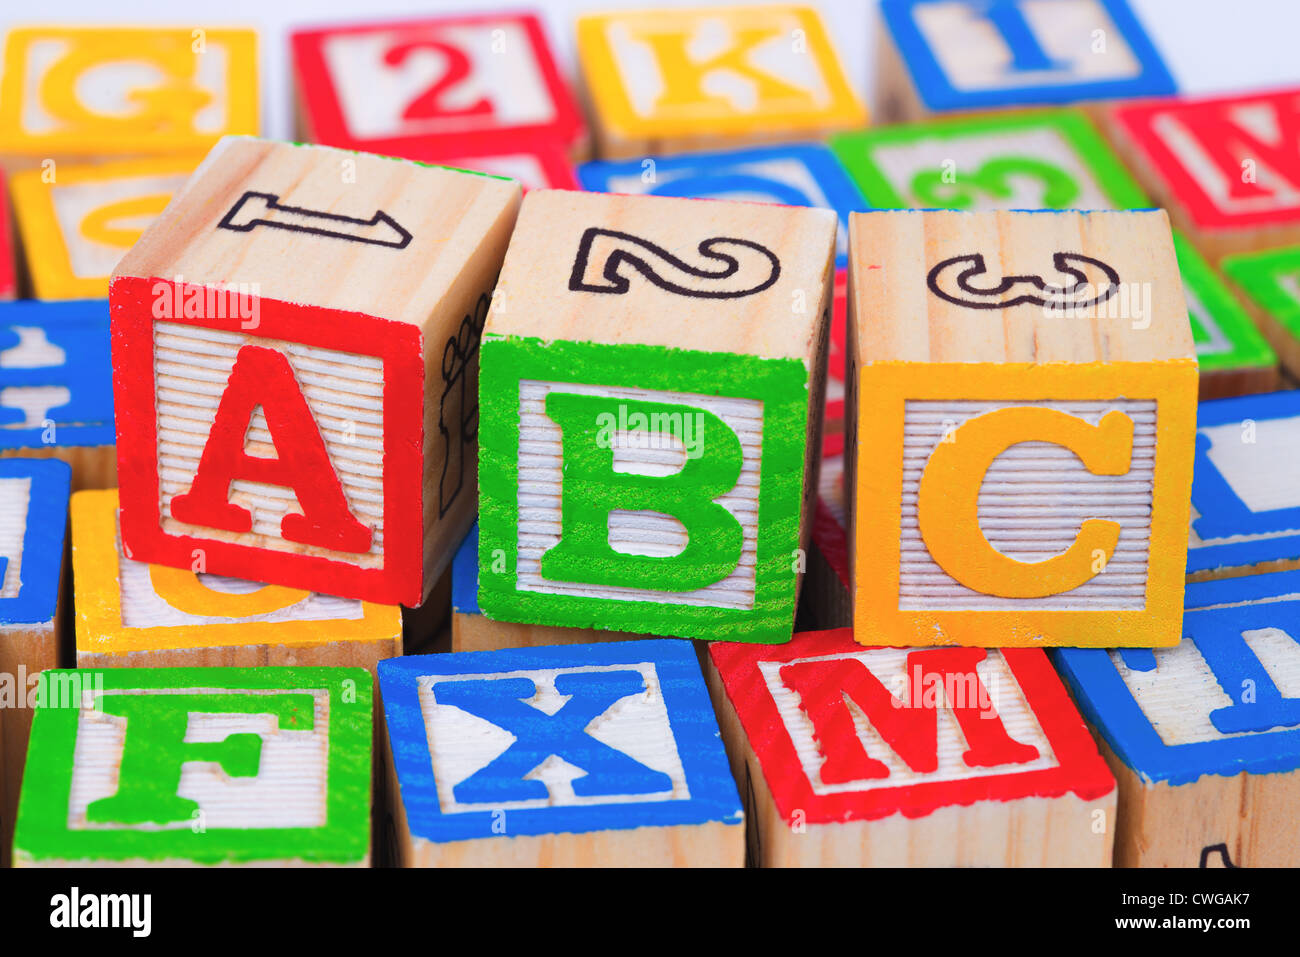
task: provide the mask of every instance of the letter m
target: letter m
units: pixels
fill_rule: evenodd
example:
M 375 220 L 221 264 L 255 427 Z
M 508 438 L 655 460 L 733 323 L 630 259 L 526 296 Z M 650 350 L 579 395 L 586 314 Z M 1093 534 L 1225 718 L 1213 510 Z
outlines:
M 812 723 L 823 762 L 819 776 L 826 785 L 889 777 L 887 764 L 869 755 L 856 729 L 851 701 L 885 742 L 910 769 L 920 775 L 938 770 L 938 707 L 948 706 L 969 745 L 962 758 L 968 767 L 990 767 L 1028 762 L 1038 757 L 1038 748 L 1012 740 L 996 711 L 980 709 L 979 702 L 988 700 L 975 667 L 987 652 L 977 648 L 946 648 L 917 651 L 907 655 L 907 675 L 913 683 L 906 701 L 897 700 L 863 659 L 855 657 L 797 662 L 780 668 L 781 681 L 800 696 L 800 705 Z M 980 692 L 946 704 L 935 688 L 953 687 L 961 683 Z

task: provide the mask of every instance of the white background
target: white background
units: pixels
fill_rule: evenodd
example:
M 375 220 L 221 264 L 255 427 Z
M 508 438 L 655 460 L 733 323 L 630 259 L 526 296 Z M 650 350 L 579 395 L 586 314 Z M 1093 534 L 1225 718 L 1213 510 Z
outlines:
M 323 0 L 222 0 L 218 2 L 171 0 L 57 0 L 28 7 L 24 0 L 5 0 L 0 29 L 21 24 L 71 22 L 86 25 L 99 23 L 168 24 L 189 28 L 237 25 L 253 27 L 259 31 L 262 77 L 263 134 L 281 139 L 292 136 L 291 83 L 288 66 L 288 35 L 295 27 L 460 13 L 533 8 L 542 14 L 562 69 L 573 79 L 573 21 L 581 13 L 618 8 L 636 9 L 739 4 L 740 0 L 534 0 Z M 1192 93 L 1300 85 L 1300 3 L 1295 0 L 1130 0 L 1181 89 Z M 875 3 L 870 0 L 790 0 L 819 7 L 856 88 L 870 104 L 875 67 Z

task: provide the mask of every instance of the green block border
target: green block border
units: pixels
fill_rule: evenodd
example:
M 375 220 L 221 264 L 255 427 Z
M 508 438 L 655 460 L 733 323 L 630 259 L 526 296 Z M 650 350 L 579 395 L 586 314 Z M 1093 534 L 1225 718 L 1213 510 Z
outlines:
M 128 829 L 69 829 L 67 818 L 80 707 L 38 706 L 35 710 L 14 841 L 15 864 L 38 864 L 48 861 L 189 861 L 205 865 L 253 863 L 272 860 L 292 860 L 328 864 L 361 864 L 370 845 L 373 679 L 367 669 L 344 667 L 267 667 L 251 668 L 172 668 L 56 669 L 42 674 L 42 690 L 49 676 L 71 676 L 102 683 L 102 690 L 211 688 L 235 691 L 270 689 L 329 691 L 329 736 L 327 764 L 327 824 L 318 828 L 214 829 L 198 833 L 189 828 L 160 830 Z M 353 680 L 355 700 L 344 703 L 345 680 Z
M 1186 237 L 1175 231 L 1174 241 L 1178 265 L 1184 284 L 1194 292 L 1231 345 L 1230 352 L 1197 356 L 1200 369 L 1207 372 L 1252 368 L 1269 368 L 1277 365 L 1278 358 L 1241 304 Z M 1194 331 L 1200 327 L 1195 315 L 1188 313 Z
M 1221 269 L 1257 304 L 1281 325 L 1290 336 L 1300 341 L 1300 304 L 1293 295 L 1282 288 L 1278 277 L 1283 273 L 1300 273 L 1300 246 L 1289 246 L 1260 252 L 1230 255 L 1221 261 Z
M 479 482 L 480 486 L 479 605 L 486 617 L 502 620 L 704 639 L 783 644 L 792 638 L 796 587 L 794 552 L 798 549 L 806 451 L 809 375 L 802 361 L 631 344 L 612 345 L 488 334 L 481 341 L 480 377 Z M 527 380 L 681 392 L 760 400 L 764 406 L 754 607 L 743 611 L 652 602 L 587 598 L 519 590 L 516 586 L 518 500 L 517 477 L 520 380 Z M 493 555 L 505 555 L 505 572 L 495 572 Z
M 1089 170 L 1101 190 L 1117 209 L 1150 207 L 1150 199 L 1084 113 L 1078 110 L 1062 109 L 994 117 L 980 117 L 915 123 L 836 135 L 828 141 L 831 149 L 848 171 L 869 204 L 879 209 L 912 208 L 913 204 L 899 193 L 870 157 L 873 146 L 915 142 L 927 139 L 955 139 L 985 134 L 998 134 L 1036 128 L 1054 129 L 1075 150 L 1083 166 Z

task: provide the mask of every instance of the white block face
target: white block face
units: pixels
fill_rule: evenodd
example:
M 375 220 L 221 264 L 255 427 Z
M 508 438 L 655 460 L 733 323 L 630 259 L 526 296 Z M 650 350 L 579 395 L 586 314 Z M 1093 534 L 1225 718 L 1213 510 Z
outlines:
M 69 269 L 77 279 L 91 279 L 109 276 L 133 241 L 130 236 L 138 236 L 157 217 L 173 194 L 183 186 L 188 177 L 184 172 L 171 175 L 150 175 L 52 184 L 50 194 L 60 233 L 66 246 Z M 114 237 L 117 241 L 105 241 Z
M 1049 184 L 1026 166 L 1005 173 L 989 165 L 992 161 L 1033 157 L 1069 174 L 1077 190 L 1066 202 L 1053 204 L 1082 209 L 1107 209 L 1113 206 L 1075 150 L 1055 129 L 1043 128 L 956 137 L 939 136 L 902 143 L 873 143 L 869 156 L 903 198 L 918 205 L 931 204 L 912 195 L 912 184 L 917 174 L 932 174 L 937 183 L 950 168 L 956 182 L 935 187 L 940 196 L 961 196 L 964 210 L 983 211 L 1010 209 L 1035 209 L 1047 206 L 1046 197 Z M 1010 196 L 1002 197 L 980 187 L 985 184 L 1012 191 Z
M 661 603 L 745 609 L 753 608 L 757 548 L 759 481 L 763 431 L 763 409 L 760 401 L 672 392 L 520 380 L 520 432 L 518 470 L 518 545 L 517 588 L 522 590 L 620 600 L 646 600 Z M 743 530 L 740 563 L 727 577 L 705 587 L 685 592 L 665 592 L 648 589 L 556 582 L 541 576 L 541 557 L 560 541 L 563 464 L 562 430 L 545 412 L 546 397 L 551 391 L 612 397 L 625 400 L 693 406 L 717 416 L 737 434 L 742 450 L 742 469 L 735 488 L 715 500 L 734 516 Z M 687 531 L 674 517 L 649 511 L 613 511 L 609 519 L 609 543 L 612 549 L 630 554 L 666 557 L 678 554 L 688 545 Z M 627 431 L 613 434 L 615 471 L 663 476 L 679 471 L 685 464 L 690 451 L 661 432 Z M 696 433 L 701 443 L 708 437 Z
M 323 53 L 348 131 L 358 139 L 421 135 L 455 135 L 513 125 L 544 125 L 555 119 L 555 110 L 535 51 L 522 24 L 505 20 L 471 25 L 435 25 L 397 31 L 331 35 L 323 41 Z M 489 108 L 469 113 L 479 102 L 486 102 Z
M 384 558 L 383 511 L 383 367 L 381 359 L 279 340 L 232 333 L 161 320 L 154 323 L 155 375 L 162 526 L 167 534 L 242 541 L 253 546 L 340 560 L 362 567 L 382 567 Z M 231 484 L 229 501 L 252 512 L 253 532 L 242 536 L 179 522 L 171 516 L 171 500 L 190 490 L 239 349 L 247 344 L 275 349 L 286 356 L 322 437 L 352 516 L 372 529 L 371 548 L 365 555 L 285 541 L 279 532 L 284 515 L 301 511 L 293 489 L 238 479 Z M 252 456 L 275 459 L 276 452 L 261 408 L 254 411 L 245 438 L 245 451 Z
M 1250 511 L 1261 512 L 1300 507 L 1300 483 L 1290 480 L 1279 480 L 1278 469 L 1279 463 L 1300 463 L 1300 417 L 1254 421 L 1249 442 L 1241 422 L 1199 429 L 1200 434 L 1208 436 L 1212 444 L 1208 454 L 1215 467 Z
M 1102 4 L 1094 0 L 1022 0 L 1017 4 L 1040 49 L 1051 59 L 1063 65 L 1059 68 L 1036 70 L 1012 69 L 1013 53 L 995 23 L 980 14 L 978 7 L 967 0 L 954 0 L 948 3 L 924 3 L 912 7 L 912 18 L 953 89 L 969 91 L 1076 84 L 1137 78 L 1143 68 Z
M 907 401 L 905 415 L 899 609 L 906 610 L 1021 610 L 1028 608 L 1074 610 L 1141 610 L 1145 605 L 1155 453 L 1156 402 L 1127 399 L 1107 401 L 1012 402 L 1008 401 Z M 1021 442 L 1000 453 L 987 472 L 979 495 L 978 514 L 981 530 L 991 546 L 1008 557 L 1026 563 L 1043 561 L 1065 552 L 1077 538 L 1081 524 L 1089 518 L 1119 522 L 1119 542 L 1104 571 L 1069 592 L 1040 598 L 1006 598 L 978 593 L 953 579 L 932 558 L 921 536 L 917 516 L 917 493 L 923 469 L 944 437 L 976 415 L 1011 406 L 1047 407 L 1076 416 L 1095 426 L 1111 409 L 1125 413 L 1134 423 L 1130 471 L 1118 476 L 1094 475 L 1067 447 L 1041 442 Z
M 1212 712 L 1240 704 L 1225 692 L 1193 640 L 1183 639 L 1178 646 L 1154 649 L 1156 668 L 1150 671 L 1129 670 L 1118 651 L 1109 651 L 1110 657 L 1137 704 L 1165 745 L 1172 746 L 1218 740 L 1231 737 L 1251 737 L 1276 733 L 1284 729 L 1224 733 L 1215 728 L 1210 717 Z M 1243 631 L 1241 636 L 1284 698 L 1300 698 L 1300 646 L 1293 637 L 1281 628 L 1270 627 Z
M 440 161 L 439 165 L 509 177 L 518 181 L 524 190 L 548 188 L 553 186 L 537 157 L 531 154 L 520 153 L 518 154 L 505 154 Z
M 196 615 L 172 604 L 157 590 L 152 579 L 150 564 L 126 558 L 119 535 L 116 544 L 118 555 L 122 625 L 129 628 L 147 628 L 261 622 L 357 620 L 363 617 L 363 607 L 361 601 L 314 593 L 305 593 L 301 599 L 270 612 L 243 616 L 216 617 Z M 232 613 L 238 606 L 234 596 L 253 594 L 265 588 L 263 584 L 222 576 L 203 573 L 197 576 L 200 584 L 213 591 L 232 595 Z
M 935 708 L 937 720 L 937 766 L 933 772 L 915 772 L 888 744 L 859 705 L 846 694 L 843 699 L 853 719 L 854 729 L 868 756 L 886 765 L 889 776 L 828 784 L 820 779 L 825 756 L 818 747 L 814 725 L 800 705 L 799 696 L 782 681 L 781 669 L 808 661 L 859 660 L 900 703 L 920 701 L 923 691 L 913 688 L 914 677 L 908 674 L 907 658 L 911 650 L 888 648 L 784 661 L 762 661 L 757 664 L 794 747 L 801 767 L 815 794 L 819 796 L 1004 775 L 1058 767 L 1059 763 L 1038 720 L 1004 658 L 997 650 L 989 650 L 985 659 L 976 665 L 976 673 L 987 694 L 987 702 L 953 701 L 949 694 L 964 694 L 969 685 L 945 686 L 942 706 Z M 969 746 L 951 707 L 981 706 L 980 720 L 999 719 L 1012 740 L 1038 749 L 1038 757 L 1019 764 L 971 767 L 962 759 Z
M 705 63 L 740 45 L 739 29 L 771 29 L 771 38 L 747 49 L 745 60 L 753 69 L 765 73 L 797 91 L 784 98 L 764 97 L 752 78 L 730 68 L 718 67 L 706 74 L 700 84 L 706 94 L 724 99 L 735 113 L 799 112 L 830 107 L 833 100 L 816 57 L 806 50 L 798 51 L 791 38 L 804 32 L 807 23 L 784 10 L 749 7 L 741 15 L 693 16 L 668 26 L 662 17 L 621 16 L 606 23 L 605 30 L 622 85 L 634 113 L 646 118 L 688 117 L 701 108 L 699 102 L 676 106 L 660 106 L 659 101 L 667 86 L 656 51 L 643 37 L 642 31 L 675 27 L 689 32 L 686 49 L 695 63 Z M 716 115 L 716 109 L 705 106 L 708 115 Z
M 30 477 L 0 478 L 0 557 L 7 560 L 3 578 L 0 584 L 0 598 L 8 599 L 17 597 L 21 590 L 21 571 L 24 538 L 27 528 L 31 483 Z
M 690 794 L 654 663 L 642 663 L 490 673 L 424 676 L 417 680 L 418 696 L 426 730 L 441 814 L 473 811 L 690 800 Z M 576 795 L 572 782 L 587 772 L 554 755 L 538 755 L 538 765 L 523 777 L 544 782 L 549 796 L 544 799 L 509 801 L 491 804 L 457 802 L 454 788 L 506 752 L 516 740 L 515 735 L 486 718 L 438 701 L 440 683 L 505 680 L 525 677 L 533 683 L 537 693 L 524 703 L 547 715 L 555 715 L 570 699 L 555 690 L 556 677 L 564 674 L 638 671 L 644 680 L 644 691 L 619 699 L 585 727 L 587 734 L 648 768 L 666 775 L 671 782 L 671 790 L 629 794 Z
M 90 803 L 117 793 L 118 771 L 129 731 L 127 719 L 94 708 L 94 693 L 84 693 L 78 724 L 67 822 L 70 829 L 146 830 L 191 828 L 201 823 L 206 829 L 312 828 L 327 824 L 329 692 L 298 688 L 267 691 L 187 688 L 140 691 L 97 691 L 105 697 L 118 694 L 186 694 L 311 695 L 315 701 L 311 730 L 282 730 L 274 713 L 191 713 L 185 742 L 221 742 L 233 734 L 254 733 L 262 738 L 258 775 L 251 778 L 231 777 L 212 761 L 193 761 L 184 763 L 176 795 L 197 802 L 202 819 L 147 825 L 89 822 L 85 811 Z

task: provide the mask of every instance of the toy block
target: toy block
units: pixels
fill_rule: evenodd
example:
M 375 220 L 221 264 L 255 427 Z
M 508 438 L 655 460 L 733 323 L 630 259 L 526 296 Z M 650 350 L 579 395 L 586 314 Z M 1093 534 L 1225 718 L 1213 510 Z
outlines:
M 1265 337 L 1276 351 L 1285 370 L 1293 377 L 1300 377 L 1300 245 L 1225 257 L 1220 264 L 1225 274 L 1242 293 Z
M 686 641 L 662 639 L 406 657 L 380 662 L 379 677 L 394 779 L 390 783 L 400 864 L 408 866 L 742 866 L 744 862 L 744 818 L 693 647 Z
M 467 155 L 457 154 L 439 160 L 440 165 L 514 179 L 519 182 L 523 192 L 538 188 L 581 189 L 572 165 L 562 150 L 553 144 L 539 143 L 525 150 Z
M 256 134 L 259 124 L 256 35 L 253 30 L 235 29 L 34 26 L 10 29 L 6 35 L 0 90 L 0 152 L 13 166 L 49 166 L 54 158 L 88 159 L 207 151 L 223 134 Z
M 846 628 L 797 634 L 786 646 L 710 643 L 703 665 L 736 782 L 743 782 L 751 862 L 765 866 L 1109 866 L 1115 825 L 1116 783 L 1042 649 L 862 648 Z
M 61 600 L 70 478 L 69 466 L 59 461 L 0 458 L 0 745 L 5 763 L 0 768 L 0 859 L 8 863 L 38 676 L 44 670 L 57 667 L 63 615 Z
M 77 666 L 82 668 L 301 665 L 342 665 L 367 668 L 373 673 L 378 660 L 402 653 L 402 622 L 399 608 L 218 576 L 132 560 L 124 554 L 117 526 L 117 490 L 77 492 L 71 502 L 72 558 L 75 588 Z
M 580 109 L 562 79 L 539 19 L 531 13 L 495 13 L 302 30 L 291 36 L 299 131 L 313 142 L 423 160 L 441 160 L 454 153 L 513 151 L 526 142 L 555 143 L 577 160 L 583 157 L 588 144 Z
M 0 301 L 12 300 L 17 294 L 17 275 L 15 265 L 15 249 L 11 233 L 8 188 L 3 171 L 0 168 Z
M 111 271 L 196 168 L 202 156 L 187 156 L 127 160 L 88 166 L 60 166 L 52 179 L 44 170 L 30 169 L 12 175 L 14 211 L 24 249 L 27 277 L 34 297 L 45 300 L 106 298 Z
M 624 11 L 583 16 L 577 22 L 577 57 L 592 117 L 593 134 L 599 157 L 613 159 L 815 138 L 830 131 L 866 125 L 866 111 L 853 91 L 818 12 L 808 5 L 753 5 L 691 9 Z
M 1082 111 L 1046 110 L 1033 113 L 938 121 L 843 134 L 833 139 L 831 145 L 873 206 L 884 209 L 919 207 L 981 211 L 1001 209 L 1120 209 L 1151 206 L 1148 198 Z M 1200 397 L 1204 399 L 1275 389 L 1278 361 L 1240 306 L 1189 241 L 1175 232 L 1174 240 L 1201 373 Z
M 223 140 L 115 270 L 110 292 L 123 544 L 140 561 L 187 569 L 201 554 L 208 572 L 383 604 L 421 605 L 474 518 L 478 340 L 519 203 L 519 185 L 499 178 L 340 150 L 234 137 Z
M 491 620 L 481 613 L 478 603 L 479 563 L 478 540 L 478 525 L 476 522 L 457 551 L 451 566 L 452 588 L 450 650 L 454 652 L 481 651 L 554 645 L 569 645 L 655 636 L 606 631 L 589 628 L 564 627 Z
M 1119 786 L 1119 823 L 1115 839 L 1115 865 L 1127 867 L 1296 867 L 1300 862 L 1294 811 L 1300 792 L 1300 572 L 1289 571 L 1187 585 L 1182 643 L 1174 647 L 1155 649 L 1059 649 L 1054 652 L 1059 669 L 1100 741 Z
M 1286 391 L 1203 402 L 1198 407 L 1194 478 L 1191 497 L 1192 514 L 1187 561 L 1188 581 L 1194 581 L 1300 567 L 1300 497 L 1294 479 L 1294 464 L 1300 451 L 1300 391 Z
M 881 121 L 889 123 L 956 111 L 1083 103 L 1175 94 L 1176 84 L 1127 0 L 880 0 L 876 93 Z
M 828 210 L 723 201 L 534 190 L 525 199 L 483 335 L 480 389 L 480 607 L 493 620 L 700 638 L 778 642 L 789 640 L 815 495 L 833 271 L 835 214 Z
M 598 161 L 585 164 L 576 171 L 584 189 L 600 192 L 748 201 L 834 209 L 839 218 L 835 264 L 839 270 L 847 266 L 849 212 L 867 210 L 856 187 L 833 154 L 820 143 L 801 143 L 719 152 L 666 156 L 616 162 Z
M 123 668 L 51 671 L 43 675 L 14 845 L 15 866 L 365 866 L 369 865 L 372 733 L 372 678 L 363 668 L 261 667 L 257 668 Z
M 72 489 L 113 487 L 116 483 L 116 456 L 109 342 L 108 302 L 103 300 L 44 302 L 28 300 L 0 303 L 0 460 L 12 456 L 62 459 L 72 467 Z
M 851 215 L 847 471 L 855 632 L 865 644 L 1062 645 L 1103 647 L 1174 644 L 1179 640 L 1198 369 L 1167 217 L 1158 212 L 870 212 Z
M 1114 109 L 1112 121 L 1118 144 L 1160 204 L 1168 209 L 1172 220 L 1213 262 L 1228 254 L 1300 242 L 1300 88 L 1209 98 L 1182 98 L 1125 105 Z

